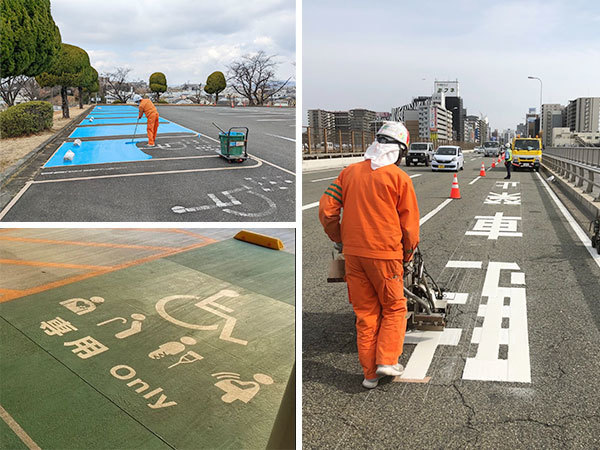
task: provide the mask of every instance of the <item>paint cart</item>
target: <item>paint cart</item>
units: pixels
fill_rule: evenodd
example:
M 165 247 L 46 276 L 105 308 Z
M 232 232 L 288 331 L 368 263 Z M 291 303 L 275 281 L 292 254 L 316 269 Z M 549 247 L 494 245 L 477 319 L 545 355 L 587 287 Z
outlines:
M 219 155 L 224 158 L 230 163 L 235 162 L 242 162 L 248 159 L 247 148 L 249 129 L 246 127 L 232 127 L 226 132 L 216 124 L 213 122 L 214 126 L 219 129 L 220 133 L 219 132 L 220 150 Z

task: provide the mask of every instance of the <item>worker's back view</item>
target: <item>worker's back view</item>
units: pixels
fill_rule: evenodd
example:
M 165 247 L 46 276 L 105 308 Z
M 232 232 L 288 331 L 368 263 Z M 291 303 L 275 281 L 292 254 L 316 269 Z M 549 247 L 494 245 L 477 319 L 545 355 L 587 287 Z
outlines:
M 419 240 L 419 213 L 416 197 L 411 178 L 396 165 L 409 144 L 409 133 L 401 122 L 387 122 L 378 132 L 377 139 L 365 153 L 365 161 L 348 166 L 327 189 L 320 200 L 319 217 L 326 232 L 338 250 L 343 250 L 346 261 L 346 280 L 348 284 L 349 297 L 356 315 L 357 339 L 359 357 L 364 373 L 363 387 L 376 388 L 379 377 L 387 375 L 401 375 L 403 368 L 398 363 L 398 358 L 402 352 L 406 323 L 406 299 L 403 292 L 403 263 L 410 261 Z M 340 225 L 341 209 L 344 216 Z

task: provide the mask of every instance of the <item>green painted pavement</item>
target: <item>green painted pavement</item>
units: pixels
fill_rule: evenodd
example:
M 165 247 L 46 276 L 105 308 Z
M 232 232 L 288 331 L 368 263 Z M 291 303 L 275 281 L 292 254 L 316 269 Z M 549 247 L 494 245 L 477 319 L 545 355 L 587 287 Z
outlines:
M 40 448 L 91 448 L 95 445 L 107 448 L 170 448 L 153 434 L 123 412 L 95 389 L 4 320 L 0 319 L 0 400 L 0 404 L 25 431 Z M 21 448 L 24 444 L 4 422 L 0 420 L 0 443 L 2 448 Z
M 289 302 L 294 289 L 294 256 L 236 241 L 225 241 L 182 254 L 122 270 L 0 305 L 0 315 L 25 334 L 41 348 L 29 365 L 37 369 L 46 354 L 48 369 L 34 371 L 21 381 L 21 389 L 12 389 L 13 377 L 2 377 L 2 404 L 8 410 L 18 408 L 23 396 L 30 397 L 31 390 L 27 386 L 54 383 L 53 398 L 60 403 L 64 397 L 77 399 L 87 405 L 91 385 L 105 408 L 119 408 L 125 412 L 113 413 L 114 418 L 131 417 L 176 448 L 254 448 L 266 445 L 294 360 L 294 307 Z M 41 425 L 30 404 L 15 418 L 26 431 L 54 440 L 50 447 L 71 442 L 62 432 L 62 427 L 85 428 L 98 407 L 86 409 L 81 420 L 66 425 L 59 413 L 56 428 L 40 430 Z M 86 448 L 106 447 L 107 434 L 131 447 L 128 433 L 111 426 L 90 433 Z M 106 349 L 84 360 L 71 351 L 76 347 L 63 345 L 90 336 Z M 59 317 L 78 329 L 68 331 L 62 336 L 45 334 L 39 324 Z M 79 315 L 59 303 L 74 298 L 89 299 L 93 297 L 95 310 Z M 15 364 L 15 378 L 23 363 L 16 352 L 9 358 L 2 358 L 0 367 Z M 141 322 L 141 332 L 124 337 L 122 333 L 129 329 L 135 318 Z M 11 347 L 18 348 L 23 338 L 10 336 Z M 75 374 L 69 383 L 64 375 L 65 366 Z M 226 262 L 229 270 L 218 269 Z
M 192 252 L 182 253 L 169 257 L 170 260 L 221 279 L 237 284 L 248 289 L 293 305 L 295 297 L 295 277 L 294 272 L 289 270 L 289 254 L 231 239 L 217 243 L 203 249 L 205 258 L 196 258 Z M 263 260 L 271 266 L 269 271 L 264 270 Z

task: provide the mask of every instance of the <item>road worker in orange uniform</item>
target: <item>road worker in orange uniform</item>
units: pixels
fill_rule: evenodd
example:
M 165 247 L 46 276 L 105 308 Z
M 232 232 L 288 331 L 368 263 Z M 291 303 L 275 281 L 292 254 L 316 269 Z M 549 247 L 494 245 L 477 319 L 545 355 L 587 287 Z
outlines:
M 139 112 L 138 121 L 144 114 L 147 119 L 147 126 L 148 146 L 155 146 L 155 141 L 159 124 L 159 115 L 157 110 L 153 103 L 147 98 L 143 98 L 139 95 L 135 95 L 134 101 L 139 104 Z
M 401 122 L 386 122 L 377 133 L 377 140 L 365 151 L 365 160 L 348 166 L 327 189 L 319 201 L 319 218 L 326 233 L 333 242 L 336 249 L 344 254 L 346 278 L 350 302 L 356 315 L 357 343 L 359 360 L 364 372 L 363 387 L 375 388 L 382 376 L 400 376 L 404 370 L 398 359 L 402 353 L 406 327 L 407 302 L 404 294 L 403 275 L 404 264 L 410 262 L 419 241 L 419 213 L 416 196 L 411 179 L 398 165 L 409 144 L 409 132 Z M 340 216 L 343 209 L 343 217 L 340 223 Z

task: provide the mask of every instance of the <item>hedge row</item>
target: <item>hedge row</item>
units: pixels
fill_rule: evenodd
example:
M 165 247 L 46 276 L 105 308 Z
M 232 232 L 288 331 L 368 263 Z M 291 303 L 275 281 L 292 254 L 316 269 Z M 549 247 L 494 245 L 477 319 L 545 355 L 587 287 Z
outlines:
M 47 129 L 51 129 L 53 125 L 53 107 L 49 102 L 37 101 L 32 101 L 12 106 L 0 113 L 0 134 L 2 138 L 16 137 L 40 132 Z

